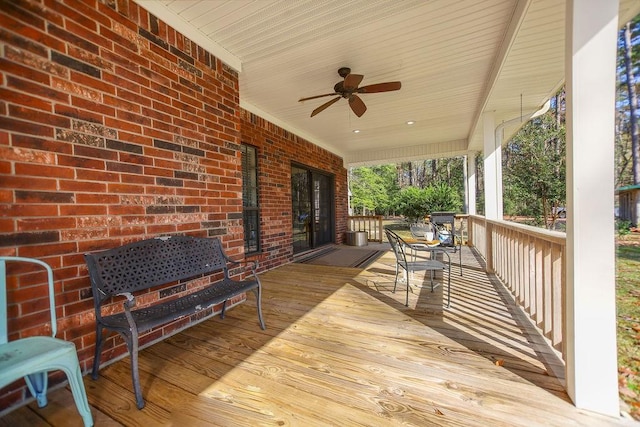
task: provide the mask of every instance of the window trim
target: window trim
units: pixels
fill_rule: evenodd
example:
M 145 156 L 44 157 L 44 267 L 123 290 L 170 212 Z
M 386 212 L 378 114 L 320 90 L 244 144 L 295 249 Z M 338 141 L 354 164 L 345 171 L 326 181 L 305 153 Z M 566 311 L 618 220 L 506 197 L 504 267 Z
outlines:
M 242 196 L 243 237 L 245 254 L 253 254 L 261 252 L 261 229 L 260 225 L 261 221 L 260 214 L 260 201 L 259 176 L 259 167 L 258 156 L 259 152 L 258 147 L 243 142 L 241 145 L 241 169 L 243 178 L 242 181 Z M 253 173 L 255 178 L 256 206 L 248 206 L 244 204 L 247 199 L 245 196 L 247 188 L 244 177 L 246 172 L 249 173 L 249 169 L 253 169 L 251 172 Z M 247 234 L 247 225 L 245 219 L 248 212 L 255 212 L 256 216 L 255 233 L 256 231 L 255 246 L 255 250 L 250 250 L 251 239 Z M 248 150 L 254 150 L 255 166 L 249 167 L 246 155 Z

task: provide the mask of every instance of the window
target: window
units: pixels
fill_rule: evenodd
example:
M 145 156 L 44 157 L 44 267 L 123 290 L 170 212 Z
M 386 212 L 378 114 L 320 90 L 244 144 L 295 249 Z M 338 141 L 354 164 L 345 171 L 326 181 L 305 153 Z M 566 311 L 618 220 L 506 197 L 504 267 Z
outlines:
M 259 252 L 260 248 L 259 214 L 258 195 L 258 180 L 257 157 L 257 149 L 252 146 L 242 144 L 242 167 L 243 189 L 243 213 L 244 241 L 245 253 Z

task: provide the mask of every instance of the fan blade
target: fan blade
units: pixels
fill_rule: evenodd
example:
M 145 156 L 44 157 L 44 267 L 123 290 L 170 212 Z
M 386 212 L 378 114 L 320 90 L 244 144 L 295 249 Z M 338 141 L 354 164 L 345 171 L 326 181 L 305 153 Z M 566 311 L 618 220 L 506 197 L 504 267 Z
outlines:
M 346 91 L 351 91 L 355 90 L 363 79 L 365 77 L 362 75 L 353 74 L 349 74 L 344 78 L 344 82 L 343 86 Z
M 312 117 L 321 112 L 336 102 L 342 97 L 340 96 L 337 97 L 323 104 L 312 111 L 311 116 Z
M 364 114 L 367 109 L 367 108 L 363 101 L 356 95 L 352 95 L 349 99 L 349 104 L 351 108 L 356 115 L 356 116 L 360 117 Z
M 401 82 L 397 81 L 395 82 L 389 82 L 369 85 L 358 88 L 356 92 L 359 93 L 374 93 L 392 91 L 399 90 L 401 87 Z
M 299 99 L 298 103 L 299 102 L 305 101 L 308 100 L 315 99 L 328 96 L 336 95 L 340 95 L 339 93 L 333 92 L 335 93 L 331 93 L 320 95 L 309 97 Z

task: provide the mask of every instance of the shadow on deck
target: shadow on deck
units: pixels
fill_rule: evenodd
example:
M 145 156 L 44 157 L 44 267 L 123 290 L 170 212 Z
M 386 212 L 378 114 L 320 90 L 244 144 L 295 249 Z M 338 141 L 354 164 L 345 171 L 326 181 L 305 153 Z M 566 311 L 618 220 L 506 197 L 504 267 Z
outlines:
M 409 307 L 404 306 L 404 283 L 392 294 L 395 271 L 393 254 L 388 251 L 365 269 L 292 263 L 261 274 L 264 288 L 263 307 L 267 330 L 262 332 L 257 324 L 254 303 L 242 304 L 228 312 L 225 319 L 212 318 L 149 347 L 140 353 L 141 382 L 147 405 L 141 412 L 135 406 L 127 357 L 103 369 L 97 382 L 84 377 L 96 425 L 176 425 L 182 427 L 212 425 L 357 425 L 556 426 L 624 425 L 624 421 L 589 414 L 574 408 L 555 372 L 563 372 L 562 363 L 520 311 L 501 284 L 484 273 L 482 262 L 469 248 L 463 248 L 463 276 L 453 267 L 451 309 L 445 309 L 442 286 L 432 292 L 421 276 L 412 277 Z M 40 410 L 33 403 L 0 419 L 0 425 L 81 425 L 67 388 L 50 393 L 50 406 Z

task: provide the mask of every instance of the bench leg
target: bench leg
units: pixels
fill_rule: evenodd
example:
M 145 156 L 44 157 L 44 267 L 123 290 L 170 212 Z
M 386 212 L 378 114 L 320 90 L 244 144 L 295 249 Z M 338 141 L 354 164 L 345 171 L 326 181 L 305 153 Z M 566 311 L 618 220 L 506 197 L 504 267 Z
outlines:
M 223 319 L 225 314 L 226 304 L 228 300 L 225 300 L 222 305 L 221 313 L 220 314 L 220 318 Z
M 94 359 L 93 363 L 92 378 L 94 380 L 98 379 L 98 374 L 101 356 L 102 347 L 103 339 L 103 328 L 98 322 L 96 325 L 96 339 Z
M 261 297 L 262 291 L 261 286 L 257 286 L 259 287 L 253 290 L 253 291 L 256 297 L 257 303 L 257 308 L 259 320 L 260 325 L 262 330 L 265 330 L 266 328 L 263 318 L 261 304 Z
M 138 358 L 138 333 L 136 329 L 130 331 L 131 335 L 124 337 L 128 347 L 131 359 L 132 381 L 133 384 L 137 407 L 139 409 L 144 409 L 145 403 L 142 394 L 139 377 Z

